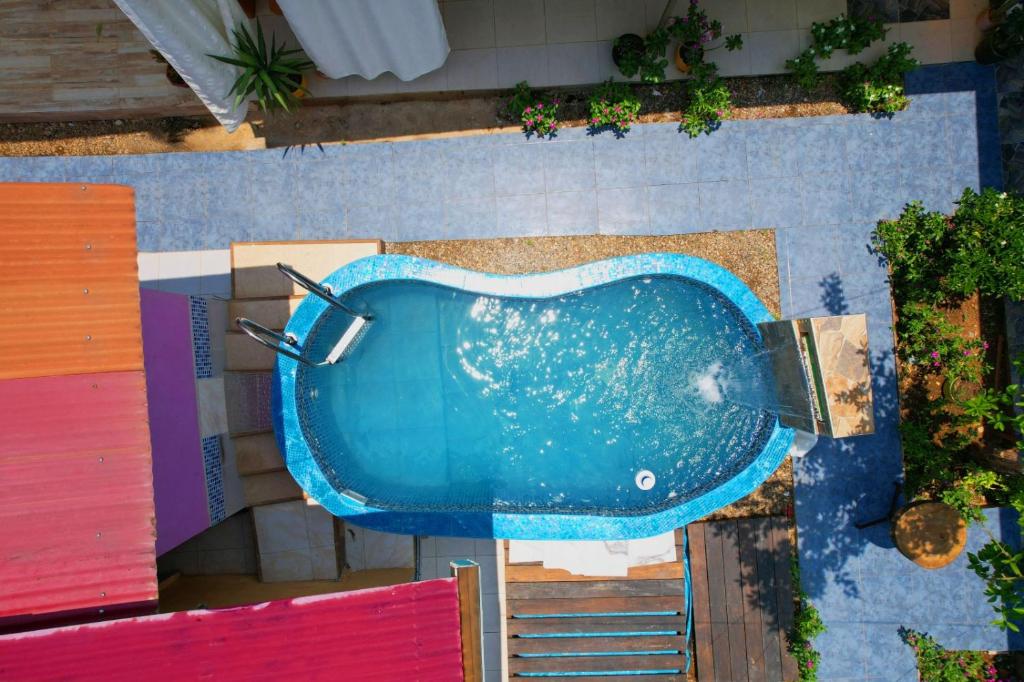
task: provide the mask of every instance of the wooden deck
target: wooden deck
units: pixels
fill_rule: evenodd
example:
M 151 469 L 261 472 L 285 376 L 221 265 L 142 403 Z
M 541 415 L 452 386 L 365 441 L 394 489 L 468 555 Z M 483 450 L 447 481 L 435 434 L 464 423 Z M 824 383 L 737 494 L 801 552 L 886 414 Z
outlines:
M 788 521 L 781 517 L 704 522 L 687 527 L 694 607 L 692 666 L 687 676 L 685 650 L 686 612 L 682 557 L 682 531 L 676 530 L 677 558 L 674 562 L 632 568 L 626 577 L 574 576 L 563 570 L 546 569 L 538 564 L 508 564 L 508 542 L 505 546 L 506 619 L 509 676 L 514 678 L 522 673 L 593 672 L 602 675 L 565 677 L 576 681 L 669 682 L 696 680 L 703 682 L 754 682 L 798 679 L 794 663 L 785 651 L 785 630 L 792 622 L 793 611 Z M 630 671 L 631 675 L 607 675 L 614 671 Z
M 791 545 L 789 538 L 789 523 L 783 516 L 717 521 L 690 525 L 688 529 L 694 614 L 694 636 L 696 665 L 700 682 L 773 682 L 798 679 L 795 662 L 786 651 L 786 633 L 792 625 L 794 608 L 790 569 Z

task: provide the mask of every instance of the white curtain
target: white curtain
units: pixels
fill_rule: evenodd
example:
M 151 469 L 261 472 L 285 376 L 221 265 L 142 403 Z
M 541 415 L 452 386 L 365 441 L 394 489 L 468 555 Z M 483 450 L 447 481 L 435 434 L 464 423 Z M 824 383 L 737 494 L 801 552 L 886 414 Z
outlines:
M 231 55 L 233 39 L 230 30 L 240 24 L 251 25 L 236 0 L 113 0 L 181 76 L 216 118 L 230 131 L 234 131 L 245 119 L 247 105 L 243 102 L 236 110 L 233 105 L 234 96 L 227 94 L 240 73 L 237 68 L 210 58 L 208 54 Z
M 308 56 L 322 73 L 330 78 L 341 78 L 352 74 L 371 79 L 388 70 L 405 82 L 441 67 L 449 51 L 445 30 L 436 0 L 277 0 L 285 17 Z

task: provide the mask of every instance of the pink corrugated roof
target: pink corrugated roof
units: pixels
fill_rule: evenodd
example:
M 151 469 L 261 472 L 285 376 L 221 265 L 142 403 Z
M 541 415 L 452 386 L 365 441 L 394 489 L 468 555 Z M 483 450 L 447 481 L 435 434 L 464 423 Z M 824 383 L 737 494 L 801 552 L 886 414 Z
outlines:
M 151 611 L 156 595 L 152 474 L 140 327 L 133 199 L 131 188 L 74 184 L 0 184 L 0 310 L 7 325 L 0 349 L 0 491 L 0 630 L 78 619 L 99 619 L 117 613 Z
M 0 637 L 0 679 L 64 680 L 116 682 L 122 680 L 284 680 L 423 681 L 456 682 L 463 679 L 460 642 L 458 594 L 455 579 L 441 579 L 359 591 L 279 601 L 225 610 L 198 610 L 17 634 Z

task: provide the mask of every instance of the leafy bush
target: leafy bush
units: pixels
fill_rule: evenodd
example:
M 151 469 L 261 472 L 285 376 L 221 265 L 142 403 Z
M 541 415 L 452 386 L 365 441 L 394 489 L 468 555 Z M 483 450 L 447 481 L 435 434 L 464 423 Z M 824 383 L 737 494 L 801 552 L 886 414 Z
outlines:
M 589 98 L 590 122 L 591 127 L 596 128 L 607 126 L 618 132 L 627 132 L 630 128 L 631 124 L 637 120 L 641 106 L 641 102 L 627 85 L 608 80 L 596 89 Z
M 959 478 L 952 486 L 942 492 L 941 499 L 944 503 L 956 509 L 968 523 L 984 522 L 985 517 L 977 502 L 980 496 L 1003 487 L 997 473 L 972 466 L 968 473 Z
M 948 274 L 943 280 L 944 289 L 949 295 L 966 296 L 976 290 L 991 296 L 1007 296 L 1016 300 L 1024 299 L 1024 198 L 987 188 L 979 195 L 969 188 L 963 192 L 954 216 L 955 227 L 950 246 L 955 250 L 950 259 Z
M 731 92 L 722 80 L 717 74 L 717 69 L 712 64 L 700 64 L 692 70 L 693 77 L 685 83 L 688 101 L 679 129 L 684 131 L 691 137 L 698 137 L 701 133 L 708 134 L 720 126 L 721 121 L 731 116 L 732 109 Z
M 664 70 L 668 64 L 665 55 L 669 40 L 669 31 L 663 27 L 653 31 L 643 38 L 644 44 L 642 50 L 637 53 L 628 52 L 624 54 L 618 65 L 619 72 L 628 79 L 638 74 L 642 82 L 649 83 L 659 83 L 664 81 Z M 616 38 L 614 45 L 618 44 L 619 38 Z
M 896 329 L 899 342 L 897 351 L 901 359 L 913 365 L 917 365 L 933 373 L 940 373 L 948 378 L 954 378 L 972 382 L 979 382 L 986 367 L 982 353 L 988 347 L 986 342 L 964 336 L 960 327 L 954 324 L 939 310 L 928 304 L 911 301 L 900 308 Z
M 799 566 L 796 556 L 792 556 L 790 567 L 794 587 L 798 596 L 798 606 L 794 615 L 794 623 L 788 635 L 788 651 L 797 663 L 800 682 L 816 682 L 821 655 L 813 646 L 812 641 L 819 635 L 825 632 L 826 628 L 818 612 L 800 586 L 800 577 Z
M 811 30 L 811 44 L 798 57 L 786 61 L 786 69 L 792 72 L 801 87 L 808 90 L 813 88 L 819 83 L 819 74 L 816 59 L 829 59 L 836 49 L 845 49 L 851 55 L 858 54 L 875 41 L 883 38 L 888 30 L 881 21 L 874 18 L 848 17 L 841 15 L 827 22 L 813 22 Z
M 993 538 L 976 553 L 968 553 L 968 567 L 986 583 L 985 593 L 987 600 L 992 606 L 998 617 L 992 623 L 1005 630 L 1020 632 L 1020 624 L 1024 618 L 1024 551 L 1018 551 L 1006 543 Z
M 912 48 L 909 44 L 901 42 L 889 46 L 887 53 L 870 67 L 858 62 L 841 71 L 840 78 L 843 98 L 849 107 L 859 112 L 890 114 L 905 109 L 910 101 L 904 93 L 903 78 L 905 73 L 917 67 L 919 63 L 910 56 Z
M 872 237 L 874 249 L 888 260 L 894 294 L 898 301 L 918 301 L 936 303 L 952 303 L 978 290 L 987 295 L 1024 298 L 1024 199 L 988 188 L 979 195 L 969 188 L 964 190 L 953 216 L 948 217 L 938 212 L 925 212 L 919 201 L 909 204 L 897 220 L 880 223 Z
M 905 486 L 908 497 L 916 498 L 929 491 L 950 487 L 955 480 L 954 451 L 937 444 L 926 415 L 916 415 L 917 418 L 907 419 L 900 424 L 901 441 L 903 453 Z
M 510 119 L 520 121 L 523 132 L 528 135 L 535 134 L 541 137 L 550 136 L 558 130 L 557 115 L 560 104 L 560 99 L 545 99 L 535 96 L 531 89 L 526 81 L 517 83 L 512 97 L 506 106 L 506 114 Z
M 996 671 L 993 666 L 986 664 L 981 652 L 973 651 L 950 651 L 938 644 L 930 635 L 912 630 L 901 626 L 898 631 L 901 640 L 915 651 L 920 679 L 927 682 L 966 682 L 970 680 L 982 680 L 986 682 L 996 682 Z
M 709 20 L 705 10 L 699 7 L 697 0 L 691 0 L 687 8 L 687 14 L 683 17 L 674 17 L 668 27 L 669 35 L 681 44 L 687 63 L 692 65 L 703 61 L 704 52 L 711 49 L 717 49 L 707 47 L 711 42 L 720 38 L 722 34 L 722 27 L 719 20 Z M 727 50 L 731 51 L 742 48 L 742 37 L 738 35 L 727 36 L 724 46 Z

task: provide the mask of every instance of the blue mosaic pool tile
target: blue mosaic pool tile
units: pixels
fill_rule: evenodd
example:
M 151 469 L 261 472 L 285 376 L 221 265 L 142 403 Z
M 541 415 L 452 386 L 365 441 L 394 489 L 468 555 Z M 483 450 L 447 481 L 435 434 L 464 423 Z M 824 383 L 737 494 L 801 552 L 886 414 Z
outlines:
M 620 139 L 610 136 L 603 136 L 594 140 L 596 179 L 598 189 L 634 187 L 641 187 L 646 184 L 645 149 L 645 138 L 630 136 Z
M 699 232 L 702 228 L 702 221 L 700 213 L 699 184 L 695 183 L 688 184 L 672 184 L 651 186 L 647 188 L 649 223 L 652 234 L 671 234 Z
M 222 468 L 222 448 L 219 435 L 214 435 L 202 439 L 202 450 L 207 493 L 208 508 L 211 525 L 217 524 L 226 518 Z
M 748 184 L 746 180 L 729 180 L 717 182 L 703 182 L 699 184 L 699 191 L 701 211 L 701 224 L 705 230 L 729 230 L 746 228 L 751 223 Z
M 845 173 L 835 173 L 831 174 L 813 174 L 802 177 L 802 200 L 804 225 L 811 225 L 837 224 L 848 220 L 851 208 L 850 195 L 850 177 Z
M 545 173 L 545 186 L 548 193 L 555 192 L 590 189 L 595 187 L 595 165 L 592 139 L 580 141 L 553 143 L 540 148 L 543 156 Z
M 445 238 L 453 239 L 464 238 L 483 238 L 496 236 L 497 219 L 496 214 L 496 204 L 494 196 L 445 202 L 444 209 L 445 218 L 444 227 Z
M 751 214 L 751 227 L 760 228 L 783 228 L 803 225 L 801 185 L 800 179 L 795 177 L 788 178 L 752 178 L 749 183 Z
M 635 188 L 601 189 L 597 192 L 598 206 L 598 215 L 599 233 L 604 234 L 644 234 L 649 231 L 648 212 L 647 187 L 637 187 Z
M 596 191 L 588 191 L 548 193 L 547 200 L 548 227 L 551 234 L 593 234 L 598 232 L 598 220 Z
M 540 150 L 526 145 L 499 145 L 490 148 L 494 174 L 495 194 L 499 196 L 545 193 L 545 180 L 543 158 Z
M 211 354 L 208 308 L 206 298 L 199 296 L 189 296 L 191 334 L 194 356 L 195 378 L 200 379 L 212 377 L 213 373 Z
M 495 193 L 495 184 L 491 153 L 491 147 L 483 146 L 463 146 L 451 145 L 444 152 L 442 166 L 445 177 L 444 187 L 446 199 L 459 199 L 486 197 Z
M 546 234 L 548 230 L 547 221 L 547 204 L 545 194 L 533 195 L 496 196 L 496 215 L 497 231 L 498 235 L 534 236 Z
M 698 137 L 695 141 L 698 157 L 698 177 L 701 182 L 747 179 L 747 133 L 742 125 L 724 125 L 711 135 Z
M 647 130 L 643 138 L 645 163 L 646 183 L 651 186 L 673 184 L 692 183 L 698 181 L 698 163 L 697 144 L 685 134 L 679 132 L 675 123 L 667 126 L 657 127 Z

